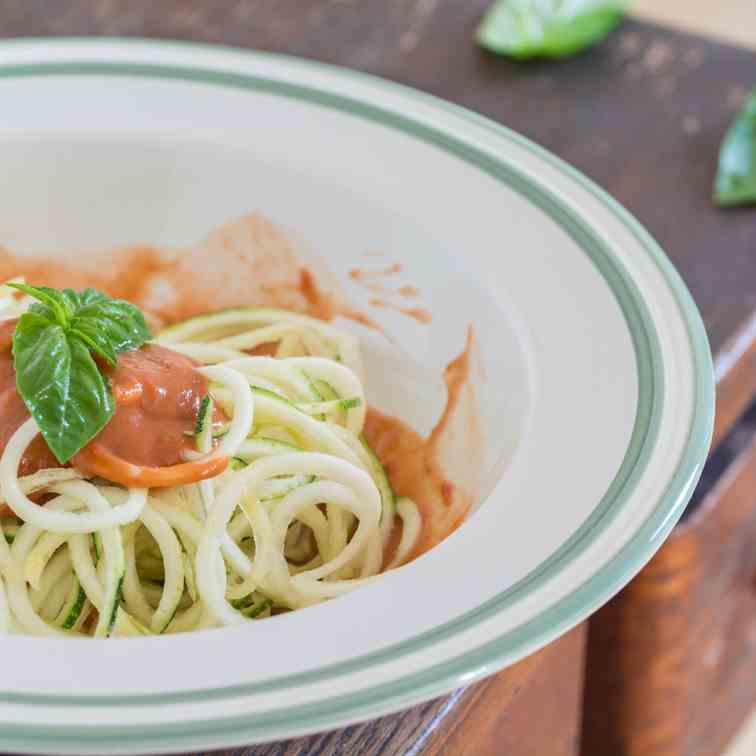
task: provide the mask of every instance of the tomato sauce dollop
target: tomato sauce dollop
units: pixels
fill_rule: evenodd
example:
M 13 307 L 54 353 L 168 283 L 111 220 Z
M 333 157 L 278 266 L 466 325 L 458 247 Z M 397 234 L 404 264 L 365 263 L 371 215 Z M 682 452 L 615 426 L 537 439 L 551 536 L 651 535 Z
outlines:
M 229 460 L 225 457 L 187 462 L 184 451 L 194 448 L 193 433 L 201 401 L 208 391 L 208 381 L 197 370 L 194 362 L 185 356 L 158 345 L 148 344 L 137 350 L 121 353 L 116 367 L 100 366 L 110 383 L 117 407 L 114 415 L 98 435 L 73 457 L 72 465 L 88 475 L 96 475 L 127 486 L 152 487 L 180 485 L 215 476 L 226 468 Z M 13 434 L 30 415 L 17 390 L 10 346 L 15 322 L 0 324 L 0 453 Z M 19 466 L 19 476 L 29 475 L 41 469 L 61 466 L 39 435 L 28 447 Z

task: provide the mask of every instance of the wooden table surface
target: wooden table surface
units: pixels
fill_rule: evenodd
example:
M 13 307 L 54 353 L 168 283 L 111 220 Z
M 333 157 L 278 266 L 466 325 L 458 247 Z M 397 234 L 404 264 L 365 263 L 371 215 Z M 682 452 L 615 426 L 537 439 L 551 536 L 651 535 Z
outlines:
M 750 0 L 717 0 L 716 4 L 708 0 L 632 0 L 631 11 L 633 15 L 647 20 L 734 44 L 756 49 L 756 5 Z
M 730 119 L 756 78 L 756 54 L 630 20 L 598 48 L 568 61 L 516 64 L 480 51 L 473 43 L 473 33 L 488 0 L 289 0 L 246 0 L 210 3 L 206 0 L 54 0 L 0 0 L 0 36 L 101 34 L 183 38 L 285 52 L 351 67 L 409 84 L 483 113 L 544 145 L 588 174 L 634 212 L 666 249 L 699 303 L 716 357 L 719 385 L 718 436 L 722 435 L 756 393 L 756 210 L 716 210 L 710 200 L 718 147 Z M 548 649 L 492 680 L 406 713 L 330 735 L 289 744 L 233 751 L 240 754 L 425 753 L 490 753 L 491 743 L 466 741 L 459 736 L 459 721 L 474 722 L 476 733 L 491 733 L 506 704 L 514 704 L 519 690 L 556 652 Z M 582 638 L 579 631 L 562 640 L 565 658 L 578 654 Z M 538 753 L 537 744 L 524 751 L 521 743 L 511 754 Z M 559 753 L 574 753 L 568 743 Z

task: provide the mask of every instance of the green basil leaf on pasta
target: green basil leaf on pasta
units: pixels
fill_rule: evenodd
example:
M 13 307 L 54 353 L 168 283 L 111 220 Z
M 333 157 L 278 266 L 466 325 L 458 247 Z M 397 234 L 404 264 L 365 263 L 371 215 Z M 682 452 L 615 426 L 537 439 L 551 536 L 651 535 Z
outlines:
M 72 320 L 72 328 L 81 328 L 90 334 L 95 330 L 99 332 L 102 338 L 107 340 L 116 352 L 126 351 L 137 348 L 146 342 L 151 336 L 142 313 L 136 306 L 123 300 L 115 300 L 104 298 L 99 300 L 84 301 Z
M 62 291 L 43 286 L 34 286 L 23 283 L 9 283 L 6 285 L 33 297 L 39 301 L 42 306 L 36 304 L 31 306 L 40 313 L 44 312 L 43 307 L 49 308 L 49 310 L 58 324 L 64 327 L 67 326 L 74 311 L 69 299 Z
M 13 351 L 18 390 L 50 449 L 63 465 L 102 429 L 114 413 L 115 405 L 108 384 L 96 365 L 86 344 L 76 337 L 66 333 L 63 327 L 30 312 L 21 317 L 14 336 Z
M 14 283 L 8 285 L 38 300 L 19 319 L 13 338 L 13 352 L 17 389 L 49 447 L 61 463 L 65 463 L 102 430 L 115 411 L 115 403 L 108 384 L 92 355 L 97 355 L 112 366 L 116 366 L 118 353 L 138 348 L 151 337 L 141 310 L 124 300 L 114 300 L 93 289 L 76 292 L 70 289 L 60 290 Z

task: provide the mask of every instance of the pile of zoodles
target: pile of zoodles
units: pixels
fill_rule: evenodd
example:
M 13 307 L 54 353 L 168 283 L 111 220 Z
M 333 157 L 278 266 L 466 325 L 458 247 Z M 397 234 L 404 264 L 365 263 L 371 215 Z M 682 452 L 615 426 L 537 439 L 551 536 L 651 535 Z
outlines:
M 0 490 L 13 515 L 0 519 L 0 631 L 42 635 L 77 634 L 109 636 L 170 633 L 237 624 L 310 605 L 347 592 L 375 578 L 381 571 L 403 563 L 421 531 L 419 513 L 411 500 L 395 497 L 384 470 L 362 434 L 366 411 L 359 346 L 354 336 L 327 323 L 285 311 L 241 308 L 194 317 L 160 332 L 156 342 L 192 358 L 209 381 L 209 392 L 202 402 L 194 434 L 192 457 L 226 456 L 232 461 L 216 478 L 171 488 L 125 488 L 68 467 L 48 469 L 18 478 L 20 457 L 39 431 L 31 418 L 15 432 L 0 458 Z M 384 565 L 384 552 L 398 519 L 403 533 L 390 563 Z M 42 491 L 47 497 L 43 506 L 28 497 Z

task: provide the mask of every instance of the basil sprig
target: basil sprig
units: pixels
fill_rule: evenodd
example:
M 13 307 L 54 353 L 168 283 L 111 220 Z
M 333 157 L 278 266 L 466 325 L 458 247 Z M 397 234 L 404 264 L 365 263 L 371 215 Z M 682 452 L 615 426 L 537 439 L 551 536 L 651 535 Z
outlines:
M 754 90 L 727 132 L 720 150 L 718 169 L 714 189 L 714 199 L 717 204 L 724 207 L 756 203 L 756 90 Z
M 13 353 L 17 389 L 50 449 L 61 464 L 65 463 L 102 430 L 115 412 L 115 402 L 108 384 L 92 356 L 97 355 L 110 365 L 115 367 L 118 353 L 138 348 L 151 337 L 143 315 L 137 307 L 123 300 L 111 299 L 95 289 L 86 289 L 80 292 L 9 282 L 8 285 L 38 300 L 20 317 L 13 336 Z
M 627 0 L 497 0 L 487 11 L 478 29 L 477 40 L 481 46 L 496 53 L 522 60 L 537 57 L 561 58 L 574 54 L 604 38 L 622 20 Z

